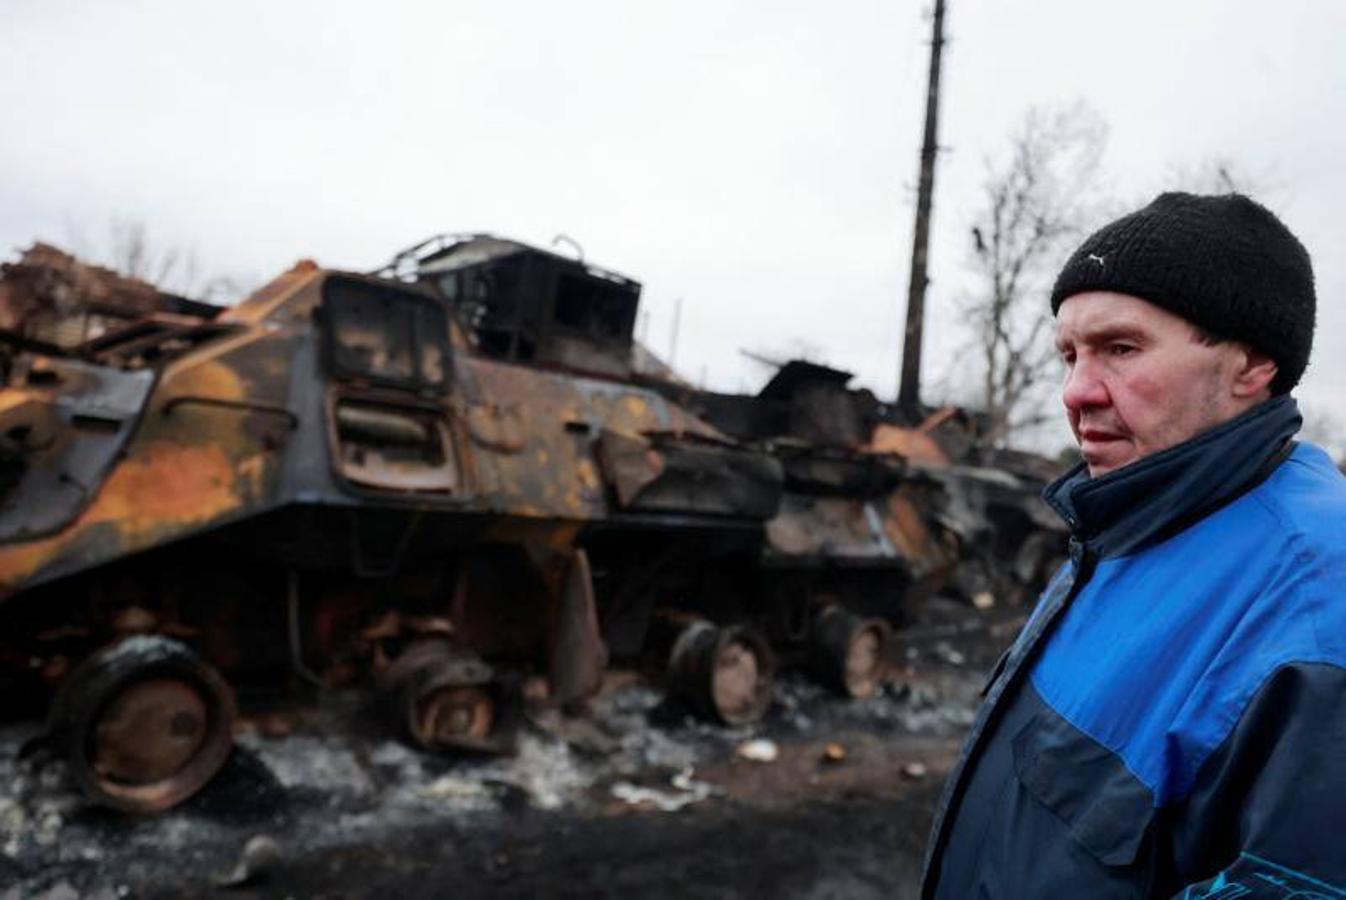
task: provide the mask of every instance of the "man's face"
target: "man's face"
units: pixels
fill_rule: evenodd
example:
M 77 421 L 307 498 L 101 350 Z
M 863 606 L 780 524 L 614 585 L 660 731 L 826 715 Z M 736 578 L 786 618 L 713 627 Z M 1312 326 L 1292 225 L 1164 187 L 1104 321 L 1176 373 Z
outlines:
M 1135 296 L 1108 292 L 1089 292 L 1068 297 L 1058 310 L 1056 344 L 1068 369 L 1062 397 L 1070 423 L 1091 477 L 1096 477 L 1183 442 L 1243 412 L 1265 397 L 1266 392 L 1250 398 L 1240 375 L 1248 366 L 1249 350 L 1235 341 L 1211 345 L 1200 342 L 1193 326 L 1184 319 Z

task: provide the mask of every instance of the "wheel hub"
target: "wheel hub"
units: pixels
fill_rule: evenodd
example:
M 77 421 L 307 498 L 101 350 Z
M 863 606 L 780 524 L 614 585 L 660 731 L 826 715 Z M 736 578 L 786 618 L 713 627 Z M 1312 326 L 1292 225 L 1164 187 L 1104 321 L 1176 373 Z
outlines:
M 489 736 L 493 722 L 493 703 L 487 693 L 479 688 L 468 686 L 457 686 L 440 689 L 422 701 L 418 725 L 422 739 L 428 745 L 452 746 L 463 739 L 483 739 Z
M 168 778 L 182 770 L 199 750 L 204 742 L 208 715 L 206 703 L 195 689 L 179 680 L 170 678 L 155 678 L 130 684 L 115 696 L 98 719 L 93 731 L 92 764 L 98 775 L 123 784 L 136 785 L 149 784 Z

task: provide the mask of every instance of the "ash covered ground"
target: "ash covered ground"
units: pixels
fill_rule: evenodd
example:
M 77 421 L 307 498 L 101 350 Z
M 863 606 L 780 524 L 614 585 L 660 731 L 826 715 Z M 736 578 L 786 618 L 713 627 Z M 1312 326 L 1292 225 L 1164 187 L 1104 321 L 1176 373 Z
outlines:
M 0 900 L 219 896 L 239 898 L 476 897 L 914 897 L 924 842 L 942 781 L 974 712 L 985 673 L 1022 624 L 1022 609 L 978 610 L 936 599 L 914 625 L 895 636 L 893 678 L 875 698 L 841 701 L 797 672 L 777 679 L 772 710 L 762 723 L 737 730 L 700 722 L 664 698 L 660 688 L 631 673 L 613 672 L 587 719 L 536 716 L 522 727 L 514 757 L 455 759 L 425 755 L 387 737 L 359 695 L 340 693 L 244 721 L 234 755 L 216 780 L 185 806 L 153 817 L 131 817 L 88 806 L 68 782 L 59 762 L 19 754 L 37 724 L 0 729 Z

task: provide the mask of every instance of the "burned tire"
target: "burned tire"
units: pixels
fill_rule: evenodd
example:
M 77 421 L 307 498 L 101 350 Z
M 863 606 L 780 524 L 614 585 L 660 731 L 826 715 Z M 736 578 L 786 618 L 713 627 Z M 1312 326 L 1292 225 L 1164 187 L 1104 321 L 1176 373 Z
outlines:
M 433 639 L 415 644 L 392 662 L 378 678 L 382 704 L 396 730 L 415 745 L 430 751 L 473 750 L 495 750 L 492 739 L 497 723 L 496 699 L 490 689 L 491 669 L 474 654 Z
M 233 693 L 218 673 L 180 642 L 158 636 L 135 636 L 103 649 L 86 659 L 63 683 L 52 705 L 49 728 L 58 749 L 64 749 L 73 779 L 93 802 L 124 811 L 142 813 L 168 809 L 194 795 L 214 777 L 230 754 L 235 710 Z
M 892 634 L 888 626 L 883 620 L 862 618 L 838 606 L 830 606 L 820 613 L 814 623 L 810 645 L 810 661 L 815 678 L 838 693 L 853 698 L 870 697 L 878 690 L 887 671 L 887 656 Z
M 756 722 L 764 716 L 770 704 L 772 682 L 775 671 L 775 660 L 767 642 L 753 630 L 743 626 L 717 627 L 708 621 L 698 620 L 687 627 L 674 643 L 669 659 L 669 679 L 671 688 L 703 716 L 733 726 Z

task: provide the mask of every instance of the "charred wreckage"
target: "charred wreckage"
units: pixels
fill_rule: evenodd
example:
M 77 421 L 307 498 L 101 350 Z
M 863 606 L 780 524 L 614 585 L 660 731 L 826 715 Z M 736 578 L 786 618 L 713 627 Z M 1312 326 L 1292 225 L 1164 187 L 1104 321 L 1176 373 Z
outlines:
M 762 716 L 777 662 L 805 664 L 844 695 L 865 696 L 883 679 L 891 630 L 926 593 L 948 585 L 970 596 L 1031 588 L 1061 546 L 1037 502 L 1035 473 L 958 465 L 956 410 L 907 428 L 845 372 L 802 361 L 786 362 L 758 395 L 713 394 L 682 382 L 633 338 L 641 285 L 581 261 L 487 235 L 439 236 L 405 251 L 373 275 L 329 270 L 304 261 L 228 309 L 173 296 L 38 244 L 0 274 L 0 691 L 11 714 L 46 715 L 45 746 L 64 755 L 79 786 L 94 800 L 121 810 L 150 811 L 178 804 L 208 782 L 229 755 L 239 694 L 308 682 L 321 688 L 371 684 L 394 727 L 415 744 L 431 750 L 507 751 L 524 676 L 542 674 L 546 702 L 579 711 L 612 660 L 658 672 L 691 709 L 732 725 Z

